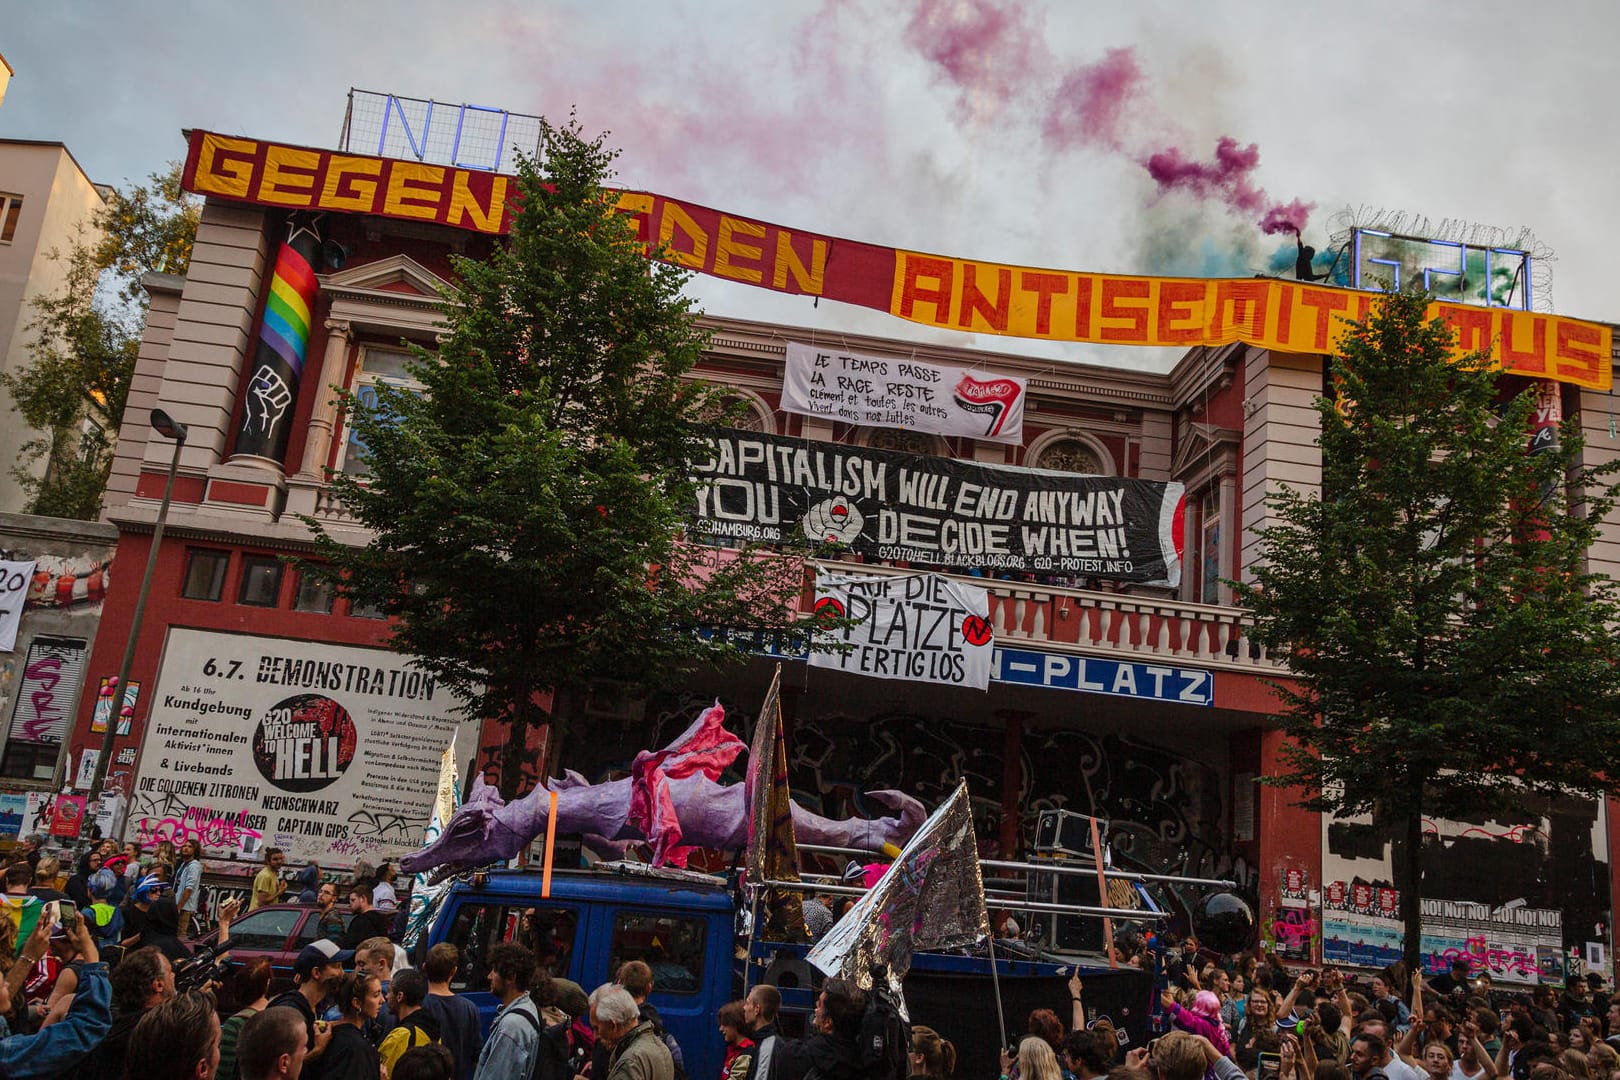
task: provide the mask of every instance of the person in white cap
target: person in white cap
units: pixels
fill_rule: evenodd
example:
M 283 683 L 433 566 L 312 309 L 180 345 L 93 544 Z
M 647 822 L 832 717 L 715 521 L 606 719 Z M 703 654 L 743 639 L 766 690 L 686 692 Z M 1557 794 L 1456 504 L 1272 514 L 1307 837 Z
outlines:
M 307 1058 L 319 1057 L 331 1040 L 331 1031 L 326 1021 L 317 1020 L 317 1010 L 336 982 L 344 974 L 343 964 L 353 958 L 353 952 L 340 949 L 336 943 L 328 939 L 321 939 L 305 947 L 295 960 L 294 969 L 295 988 L 270 1001 L 270 1007 L 285 1006 L 297 1010 L 304 1021 L 308 1049 Z

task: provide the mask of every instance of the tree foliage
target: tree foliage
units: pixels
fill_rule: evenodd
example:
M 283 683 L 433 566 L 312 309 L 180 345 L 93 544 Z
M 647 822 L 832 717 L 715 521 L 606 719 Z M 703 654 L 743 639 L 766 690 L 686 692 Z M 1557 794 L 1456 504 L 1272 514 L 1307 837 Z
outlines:
M 36 434 L 24 443 L 10 474 L 28 493 L 32 513 L 88 520 L 98 517 L 138 353 L 142 321 L 147 299 L 138 279 L 152 269 L 183 274 L 188 263 L 201 203 L 179 191 L 179 162 L 163 174 L 154 174 L 146 185 L 114 190 L 87 229 L 82 225 L 66 252 L 54 251 L 50 256 L 63 264 L 63 283 L 54 293 L 36 295 L 29 324 L 29 362 L 12 372 L 0 372 L 0 385 L 12 395 L 13 408 Z
M 341 394 L 349 424 L 366 448 L 370 477 L 333 476 L 334 495 L 375 537 L 367 546 L 349 546 L 309 518 L 320 560 L 308 567 L 397 618 L 391 645 L 415 657 L 461 699 L 468 714 L 512 722 L 501 784 L 509 796 L 517 790 L 521 749 L 530 726 L 550 722 L 554 762 L 565 724 L 597 679 L 648 689 L 683 676 L 693 665 L 738 656 L 736 649 L 699 633 L 705 627 L 784 629 L 798 639 L 796 602 L 803 582 L 803 560 L 724 552 L 685 543 L 683 529 L 696 496 L 691 467 L 704 451 L 692 421 L 723 407 L 723 391 L 689 377 L 707 340 L 681 290 L 688 273 L 645 258 L 644 247 L 604 186 L 615 154 L 570 124 L 543 127 L 543 158 L 519 162 L 516 207 L 507 241 L 483 261 L 457 259 L 438 356 L 418 350 L 410 371 L 424 392 L 380 385 L 374 404 Z M 549 710 L 541 708 L 544 690 L 555 693 Z
M 1566 422 L 1556 445 L 1526 453 L 1536 396 L 1533 388 L 1505 401 L 1500 377 L 1482 357 L 1450 358 L 1456 337 L 1445 323 L 1427 319 L 1422 294 L 1390 294 L 1349 334 L 1331 369 L 1343 404 L 1319 398 L 1323 482 L 1320 496 L 1286 490 L 1270 501 L 1275 524 L 1258 532 L 1263 545 L 1252 583 L 1237 586 L 1262 642 L 1286 653 L 1295 684 L 1280 687 L 1287 744 L 1272 782 L 1303 789 L 1302 805 L 1343 815 L 1371 814 L 1376 827 L 1395 831 L 1409 966 L 1417 960 L 1423 817 L 1513 810 L 1538 793 L 1608 791 L 1620 775 L 1620 651 L 1611 629 L 1620 618 L 1614 582 L 1586 572 L 1586 554 L 1614 500 L 1606 471 L 1582 467 L 1579 427 Z

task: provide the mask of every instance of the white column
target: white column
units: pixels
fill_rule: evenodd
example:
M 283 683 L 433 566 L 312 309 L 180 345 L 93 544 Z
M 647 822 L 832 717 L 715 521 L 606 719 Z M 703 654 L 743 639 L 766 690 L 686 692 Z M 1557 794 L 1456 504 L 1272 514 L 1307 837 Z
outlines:
M 323 481 L 334 432 L 337 409 L 334 396 L 342 383 L 352 336 L 351 326 L 346 320 L 329 320 L 325 322 L 328 338 L 318 378 L 317 394 L 309 421 L 302 462 L 298 475 L 301 479 Z

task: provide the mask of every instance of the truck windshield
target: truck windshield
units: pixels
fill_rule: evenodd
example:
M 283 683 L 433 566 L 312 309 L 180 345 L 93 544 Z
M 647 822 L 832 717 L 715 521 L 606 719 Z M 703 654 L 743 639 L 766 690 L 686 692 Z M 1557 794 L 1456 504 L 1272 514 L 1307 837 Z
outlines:
M 609 969 L 615 973 L 624 962 L 634 960 L 646 961 L 652 972 L 655 992 L 676 993 L 695 993 L 701 988 L 704 965 L 706 921 L 699 917 L 674 916 L 649 912 L 621 911 L 614 916 Z
M 451 985 L 455 991 L 475 991 L 487 989 L 488 956 L 494 945 L 504 942 L 516 942 L 530 948 L 538 959 L 540 969 L 553 976 L 569 976 L 576 943 L 578 912 L 573 908 L 515 904 L 469 903 L 459 907 L 447 938 L 462 950 L 462 965 Z

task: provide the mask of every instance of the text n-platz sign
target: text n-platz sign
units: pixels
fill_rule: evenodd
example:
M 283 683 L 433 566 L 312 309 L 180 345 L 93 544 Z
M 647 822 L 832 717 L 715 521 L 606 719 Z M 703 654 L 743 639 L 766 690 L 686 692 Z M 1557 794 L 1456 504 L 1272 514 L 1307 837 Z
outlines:
M 1213 674 L 1205 670 L 1002 647 L 995 649 L 991 677 L 993 681 L 1204 706 L 1213 706 Z

